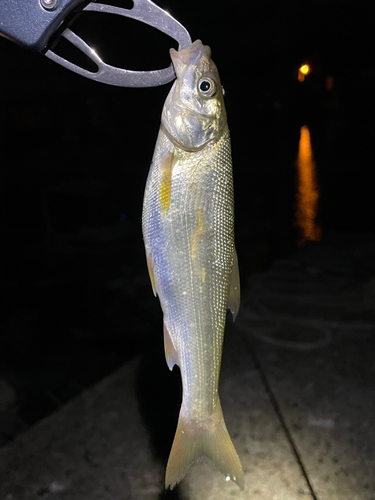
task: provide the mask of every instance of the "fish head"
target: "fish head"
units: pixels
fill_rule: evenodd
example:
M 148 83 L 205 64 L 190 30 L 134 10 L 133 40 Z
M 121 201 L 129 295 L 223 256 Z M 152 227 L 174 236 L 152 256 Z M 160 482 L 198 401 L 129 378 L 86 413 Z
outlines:
M 170 50 L 171 58 L 175 69 L 176 79 L 164 105 L 162 116 L 162 124 L 172 142 L 187 151 L 196 151 L 201 149 L 209 142 L 220 138 L 227 124 L 223 93 L 218 71 L 215 64 L 212 60 L 210 47 L 204 46 L 200 40 L 197 40 L 188 47 L 178 52 L 174 49 Z

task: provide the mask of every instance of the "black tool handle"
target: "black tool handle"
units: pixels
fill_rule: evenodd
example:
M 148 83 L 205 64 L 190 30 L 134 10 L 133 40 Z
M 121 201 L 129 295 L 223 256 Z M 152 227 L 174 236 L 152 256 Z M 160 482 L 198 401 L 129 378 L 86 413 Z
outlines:
M 0 34 L 17 43 L 33 50 L 40 51 L 46 48 L 49 40 L 67 16 L 83 0 L 0 0 Z

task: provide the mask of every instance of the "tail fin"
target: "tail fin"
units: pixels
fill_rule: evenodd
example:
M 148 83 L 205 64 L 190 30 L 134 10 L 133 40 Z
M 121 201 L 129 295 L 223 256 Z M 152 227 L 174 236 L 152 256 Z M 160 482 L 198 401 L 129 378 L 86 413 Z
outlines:
M 184 419 L 181 413 L 179 419 L 177 428 L 166 470 L 165 487 L 173 488 L 185 475 L 190 467 L 199 457 L 204 456 L 210 459 L 217 469 L 225 475 L 227 480 L 232 479 L 242 490 L 244 487 L 244 475 L 240 461 L 230 437 L 225 424 L 219 400 L 215 412 L 207 421 L 200 422 Z

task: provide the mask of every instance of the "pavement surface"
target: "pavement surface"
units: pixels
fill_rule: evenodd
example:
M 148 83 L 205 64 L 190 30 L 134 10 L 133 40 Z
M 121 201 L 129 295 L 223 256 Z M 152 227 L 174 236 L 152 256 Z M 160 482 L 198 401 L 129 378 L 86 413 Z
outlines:
M 111 374 L 24 431 L 0 449 L 0 500 L 107 499 L 152 500 L 168 499 L 201 500 L 220 499 L 299 500 L 373 500 L 375 496 L 375 433 L 372 425 L 375 415 L 375 344 L 374 269 L 372 257 L 375 252 L 374 240 L 368 236 L 356 241 L 350 236 L 335 236 L 319 243 L 305 246 L 286 259 L 276 261 L 268 271 L 252 275 L 243 285 L 242 310 L 235 325 L 229 321 L 224 346 L 220 393 L 226 423 L 242 462 L 245 474 L 245 491 L 241 491 L 205 462 L 195 464 L 182 482 L 171 492 L 163 492 L 163 474 L 176 423 L 181 394 L 178 371 L 169 372 L 163 359 L 161 336 L 144 351 L 132 357 Z M 12 396 L 11 387 L 4 380 L 0 386 L 4 413 Z

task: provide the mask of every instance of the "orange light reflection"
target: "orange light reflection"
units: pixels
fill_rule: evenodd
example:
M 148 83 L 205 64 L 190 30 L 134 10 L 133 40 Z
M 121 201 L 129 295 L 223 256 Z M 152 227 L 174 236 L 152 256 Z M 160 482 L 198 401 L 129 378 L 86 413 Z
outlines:
M 298 188 L 295 219 L 301 235 L 300 244 L 306 241 L 317 241 L 321 239 L 321 229 L 317 224 L 315 220 L 318 206 L 319 192 L 316 179 L 316 166 L 314 162 L 309 129 L 307 126 L 302 126 L 300 133 L 299 150 L 296 164 L 298 173 Z

